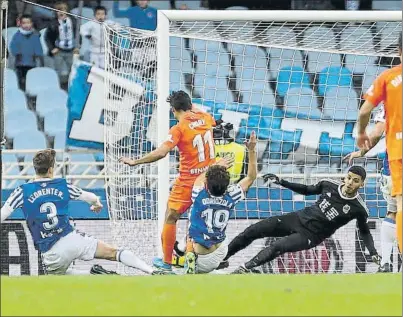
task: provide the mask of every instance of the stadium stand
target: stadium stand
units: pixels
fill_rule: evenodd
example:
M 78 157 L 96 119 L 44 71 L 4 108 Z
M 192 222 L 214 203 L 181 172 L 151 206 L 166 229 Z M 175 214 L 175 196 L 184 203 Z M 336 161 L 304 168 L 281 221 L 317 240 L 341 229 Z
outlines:
M 47 67 L 37 67 L 32 69 L 27 73 L 26 86 L 26 92 L 28 96 L 32 97 L 36 97 L 41 91 L 45 91 L 51 89 L 60 89 L 59 77 L 54 69 Z

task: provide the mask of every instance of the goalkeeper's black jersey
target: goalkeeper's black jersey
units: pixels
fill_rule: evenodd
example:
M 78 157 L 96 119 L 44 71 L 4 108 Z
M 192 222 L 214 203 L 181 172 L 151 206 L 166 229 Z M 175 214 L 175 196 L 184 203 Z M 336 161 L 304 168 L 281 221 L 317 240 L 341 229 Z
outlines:
M 291 183 L 281 179 L 281 185 L 303 195 L 321 195 L 315 204 L 307 207 L 302 210 L 297 212 L 303 227 L 310 233 L 318 238 L 325 238 L 329 237 L 338 229 L 356 218 L 358 227 L 362 234 L 369 234 L 369 229 L 367 222 L 369 211 L 365 203 L 359 194 L 352 198 L 344 197 L 341 191 L 342 183 L 335 180 L 325 179 L 314 185 L 306 185 Z

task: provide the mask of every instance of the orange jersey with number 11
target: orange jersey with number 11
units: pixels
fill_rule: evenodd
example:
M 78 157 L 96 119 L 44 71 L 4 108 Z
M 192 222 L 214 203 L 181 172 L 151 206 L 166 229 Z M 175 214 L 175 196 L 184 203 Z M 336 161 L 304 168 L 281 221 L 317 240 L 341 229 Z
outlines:
M 365 96 L 365 100 L 376 106 L 383 101 L 384 105 L 386 122 L 386 141 L 389 161 L 398 160 L 402 160 L 402 66 L 401 64 L 385 71 L 375 80 L 373 84 L 368 90 Z
M 193 178 L 206 171 L 208 166 L 212 165 L 215 161 L 215 154 L 212 128 L 215 126 L 215 120 L 209 113 L 201 111 L 193 110 L 184 114 L 184 115 L 177 124 L 169 130 L 168 140 L 163 143 L 172 149 L 176 146 L 178 147 L 180 156 L 180 166 L 179 170 L 180 176 L 186 176 Z

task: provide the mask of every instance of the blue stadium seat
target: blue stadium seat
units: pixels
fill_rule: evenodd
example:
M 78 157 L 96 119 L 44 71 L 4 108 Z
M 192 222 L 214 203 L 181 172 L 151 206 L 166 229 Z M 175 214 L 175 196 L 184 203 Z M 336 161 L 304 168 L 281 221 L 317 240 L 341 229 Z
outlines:
M 5 92 L 5 112 L 9 113 L 14 112 L 24 111 L 28 110 L 26 97 L 23 91 L 22 91 L 18 89 L 7 89 Z
M 363 93 L 365 93 L 373 83 L 377 76 L 383 72 L 384 71 L 388 69 L 389 68 L 384 67 L 380 67 L 372 65 L 369 65 L 363 75 L 363 79 L 362 86 Z
M 213 76 L 207 76 L 203 74 L 198 74 L 196 73 L 195 77 L 194 86 L 196 91 L 200 93 L 203 99 L 208 100 L 225 103 L 233 101 L 231 93 L 228 88 L 226 79 L 221 77 Z
M 60 89 L 51 89 L 39 91 L 36 101 L 36 110 L 38 114 L 42 116 L 46 116 L 47 114 L 59 109 L 66 110 L 67 108 L 67 101 L 68 97 L 67 93 L 63 90 L 59 88 Z
M 310 82 L 308 74 L 300 67 L 296 66 L 289 66 L 282 68 L 279 72 L 277 79 L 277 88 L 276 90 L 279 96 L 285 96 L 287 92 L 290 88 L 294 88 L 303 87 L 310 88 Z
M 16 74 L 15 71 L 9 68 L 7 68 L 6 67 L 4 77 L 5 75 L 5 89 L 11 89 L 16 90 L 14 89 L 19 89 L 18 79 Z
M 68 113 L 67 108 L 57 108 L 59 109 L 55 109 L 51 112 L 49 112 L 45 115 L 44 124 L 44 128 L 45 132 L 49 135 L 55 135 L 59 132 L 62 131 L 66 131 L 67 117 Z
M 152 0 L 149 3 L 150 6 L 155 8 L 159 10 L 170 10 L 171 8 L 170 1 Z
M 18 134 L 14 137 L 13 144 L 14 149 L 18 150 L 39 149 L 43 149 L 47 148 L 47 145 L 45 136 L 40 132 L 36 130 L 32 130 L 28 132 L 23 131 Z
M 93 154 L 85 153 L 71 153 L 70 158 L 71 158 L 68 173 L 71 175 L 95 175 L 99 174 L 98 167 L 94 165 L 95 161 Z M 85 187 L 90 184 L 92 180 L 80 179 L 78 185 L 78 186 Z
M 13 188 L 18 186 L 24 183 L 24 181 L 18 180 L 4 180 L 4 175 L 9 175 L 14 176 L 19 175 L 20 171 L 17 158 L 15 154 L 4 154 L 3 152 L 2 157 L 2 163 L 3 161 L 2 167 L 3 179 L 2 183 L 3 189 L 8 188 Z
M 171 70 L 170 73 L 170 80 L 169 78 L 170 86 L 170 90 L 173 91 L 183 90 L 186 91 L 185 84 L 184 76 L 183 75 L 180 71 L 176 70 L 176 71 Z
M 54 136 L 54 149 L 58 150 L 61 149 L 65 149 L 66 145 L 66 131 L 58 131 Z
M 8 27 L 7 29 L 3 29 L 2 31 L 2 35 L 5 41 L 7 36 L 7 41 L 8 49 L 10 49 L 10 43 L 12 39 L 15 34 L 20 29 L 17 27 Z
M 37 126 L 36 117 L 33 113 L 28 110 L 24 110 L 26 111 L 14 112 L 5 115 L 5 119 L 6 135 L 11 138 L 13 138 L 17 135 L 21 133 L 26 133 L 26 136 L 29 136 L 32 131 L 37 131 Z
M 268 50 L 269 56 L 270 65 L 269 67 L 271 75 L 274 79 L 278 77 L 278 73 L 282 68 L 287 67 L 299 67 L 303 68 L 303 56 L 299 50 L 283 49 L 276 48 L 272 48 Z
M 230 71 L 230 65 L 229 60 L 227 54 L 218 54 L 215 52 L 196 52 L 197 60 L 196 73 L 218 76 L 224 77 L 229 75 Z
M 335 67 L 327 67 L 322 70 L 319 75 L 319 82 L 318 91 L 320 96 L 324 96 L 329 89 L 340 87 L 350 87 L 352 84 L 352 74 L 347 68 L 334 66 Z
M 354 89 L 347 87 L 338 87 L 326 91 L 323 106 L 323 110 L 326 115 L 336 120 L 344 120 L 356 121 L 358 117 L 358 110 L 359 98 L 357 94 Z
M 345 64 L 348 69 L 353 73 L 357 74 L 365 74 L 368 68 L 369 67 L 374 66 L 374 65 L 378 58 L 378 56 L 369 56 L 357 55 L 347 54 L 345 58 Z
M 28 71 L 26 81 L 26 91 L 27 95 L 34 97 L 38 95 L 40 91 L 54 89 L 60 89 L 59 78 L 55 70 L 47 67 L 38 67 Z
M 311 88 L 303 87 L 293 88 L 289 89 L 285 98 L 284 103 L 287 111 L 291 111 L 299 114 L 303 114 L 309 117 L 316 117 L 321 118 L 322 114 L 318 107 L 318 101 L 316 96 L 314 92 Z

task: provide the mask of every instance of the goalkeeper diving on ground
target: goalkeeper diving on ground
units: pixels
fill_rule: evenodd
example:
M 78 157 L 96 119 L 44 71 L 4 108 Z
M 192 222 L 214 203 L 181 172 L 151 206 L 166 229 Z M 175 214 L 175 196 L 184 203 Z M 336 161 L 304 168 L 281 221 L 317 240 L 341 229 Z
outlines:
M 282 186 L 302 195 L 321 195 L 315 204 L 298 211 L 289 213 L 279 216 L 274 216 L 260 221 L 250 226 L 230 242 L 225 260 L 220 266 L 224 268 L 227 261 L 238 252 L 246 248 L 255 240 L 267 237 L 283 237 L 260 252 L 254 257 L 235 270 L 234 274 L 252 273 L 254 268 L 271 261 L 284 253 L 301 251 L 313 248 L 329 237 L 337 230 L 355 218 L 360 232 L 365 245 L 368 249 L 373 261 L 379 265 L 381 259 L 374 246 L 374 242 L 368 226 L 367 221 L 369 211 L 358 191 L 364 184 L 366 173 L 365 169 L 360 166 L 352 166 L 342 182 L 328 179 L 324 179 L 313 185 L 305 185 L 286 181 L 273 174 L 267 174 L 263 176 L 265 181 Z
M 103 207 L 98 197 L 93 193 L 85 191 L 69 183 L 63 178 L 54 178 L 54 169 L 56 152 L 50 148 L 36 153 L 33 159 L 33 164 L 36 175 L 34 180 L 18 187 L 14 191 L 9 197 L 1 209 L 1 222 L 11 215 L 14 210 L 21 208 L 25 217 L 27 225 L 31 233 L 35 248 L 41 253 L 42 260 L 47 274 L 61 275 L 110 274 L 116 274 L 115 272 L 106 270 L 98 265 L 94 265 L 89 272 L 70 268 L 71 264 L 76 260 L 90 261 L 94 258 L 120 262 L 126 266 L 137 269 L 149 274 L 162 274 L 164 273 L 154 269 L 136 256 L 132 251 L 125 249 L 117 249 L 93 237 L 74 229 L 69 220 L 70 216 L 68 205 L 71 200 L 79 200 L 84 201 L 91 205 L 91 210 L 98 213 Z

